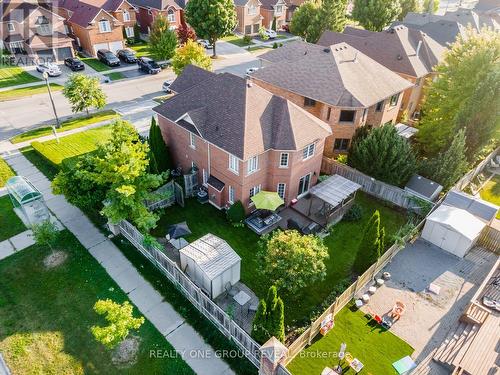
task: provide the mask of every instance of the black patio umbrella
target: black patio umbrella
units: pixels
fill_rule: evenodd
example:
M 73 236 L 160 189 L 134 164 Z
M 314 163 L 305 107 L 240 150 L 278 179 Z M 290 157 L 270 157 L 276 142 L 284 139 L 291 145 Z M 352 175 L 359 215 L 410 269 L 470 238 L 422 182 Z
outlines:
M 181 222 L 183 223 L 178 223 L 170 226 L 168 229 L 168 235 L 169 235 L 171 239 L 175 239 L 188 235 L 192 233 L 188 227 L 186 222 Z

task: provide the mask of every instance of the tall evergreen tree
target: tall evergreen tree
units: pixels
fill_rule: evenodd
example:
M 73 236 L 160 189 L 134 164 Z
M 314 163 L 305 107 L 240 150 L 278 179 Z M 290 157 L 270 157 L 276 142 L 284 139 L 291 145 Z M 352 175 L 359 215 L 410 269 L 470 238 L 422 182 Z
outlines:
M 281 298 L 277 294 L 277 290 L 275 286 L 271 286 L 268 291 L 266 300 L 260 300 L 257 311 L 252 324 L 252 337 L 258 342 L 263 343 L 273 336 L 277 338 L 279 341 L 284 342 L 285 335 L 284 328 L 284 304 Z
M 381 237 L 380 230 L 380 214 L 378 210 L 376 210 L 368 222 L 365 228 L 362 240 L 360 242 L 353 267 L 358 274 L 361 274 L 367 270 L 371 265 L 377 261 L 381 254 L 381 246 L 380 241 Z
M 346 24 L 346 16 L 347 0 L 322 0 L 321 6 L 315 20 L 319 28 L 319 33 L 318 38 L 326 31 L 331 31 L 342 32 Z
M 169 151 L 163 139 L 159 126 L 157 124 L 154 115 L 151 120 L 151 124 L 149 134 L 149 144 L 151 156 L 150 158 L 156 165 L 151 166 L 152 172 L 157 174 L 168 171 L 171 167 L 171 161 Z M 153 170 L 156 169 L 156 172 Z
M 267 311 L 266 301 L 262 298 L 259 302 L 257 310 L 252 324 L 252 328 L 251 335 L 256 341 L 260 343 L 264 343 L 270 337 L 267 331 L 266 325 Z
M 352 18 L 360 23 L 365 29 L 373 31 L 381 31 L 395 20 L 401 13 L 401 8 L 399 0 L 354 0 L 354 5 L 352 13 Z

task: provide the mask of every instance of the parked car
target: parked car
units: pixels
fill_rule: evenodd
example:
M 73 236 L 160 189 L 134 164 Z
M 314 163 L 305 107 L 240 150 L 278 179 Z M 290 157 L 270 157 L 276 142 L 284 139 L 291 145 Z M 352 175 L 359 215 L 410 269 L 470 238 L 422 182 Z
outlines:
M 134 51 L 130 49 L 122 49 L 117 52 L 117 56 L 121 61 L 132 64 L 132 63 L 136 63 L 137 61 L 138 60 Z
M 118 66 L 120 65 L 120 61 L 111 51 L 103 49 L 97 51 L 97 57 L 100 61 L 109 66 Z
M 71 58 L 66 58 L 64 61 L 65 66 L 69 67 L 72 71 L 78 71 L 86 69 L 84 63 L 80 60 L 76 58 L 70 57 Z
M 246 70 L 246 76 L 249 76 L 254 73 L 258 70 L 260 69 L 257 67 L 251 67 L 247 69 Z
M 203 39 L 199 39 L 198 41 L 197 39 L 197 43 L 202 46 L 206 49 L 213 49 L 213 45 L 207 40 Z
M 51 77 L 56 77 L 61 75 L 62 73 L 59 67 L 55 64 L 51 62 L 45 62 L 37 65 L 36 70 L 41 73 L 43 74 L 45 72 Z
M 163 81 L 162 87 L 162 91 L 168 94 L 172 93 L 171 88 L 170 90 L 171 83 L 172 85 L 173 80 L 168 80 L 164 82 Z
M 264 32 L 264 34 L 268 36 L 269 39 L 274 39 L 278 36 L 277 35 L 276 31 L 275 31 L 271 29 L 266 29 Z
M 140 70 L 144 71 L 145 73 L 152 74 L 156 74 L 160 72 L 161 68 L 158 63 L 153 60 L 153 59 L 146 57 L 140 57 L 137 62 Z

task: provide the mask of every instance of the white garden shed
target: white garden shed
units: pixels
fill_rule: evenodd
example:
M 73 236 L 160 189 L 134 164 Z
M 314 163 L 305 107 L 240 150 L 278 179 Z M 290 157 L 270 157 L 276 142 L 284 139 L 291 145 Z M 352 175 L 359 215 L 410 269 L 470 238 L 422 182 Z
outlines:
M 456 207 L 445 205 L 440 205 L 427 219 L 421 237 L 435 245 L 459 257 L 464 257 L 469 250 L 473 247 L 481 232 L 486 225 L 483 221 L 465 210 Z
M 227 242 L 212 234 L 208 234 L 184 247 L 179 251 L 182 270 L 189 276 L 191 280 L 208 294 L 210 298 L 214 299 L 225 291 L 227 285 L 235 285 L 240 279 L 241 259 L 235 251 L 231 248 Z

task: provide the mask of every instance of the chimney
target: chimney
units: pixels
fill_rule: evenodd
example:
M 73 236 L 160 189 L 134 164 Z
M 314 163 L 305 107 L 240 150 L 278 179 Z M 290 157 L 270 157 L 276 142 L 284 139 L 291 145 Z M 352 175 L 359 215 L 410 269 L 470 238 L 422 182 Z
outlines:
M 419 54 L 419 53 L 422 43 L 421 39 L 418 43 L 416 51 L 416 55 L 418 58 Z

